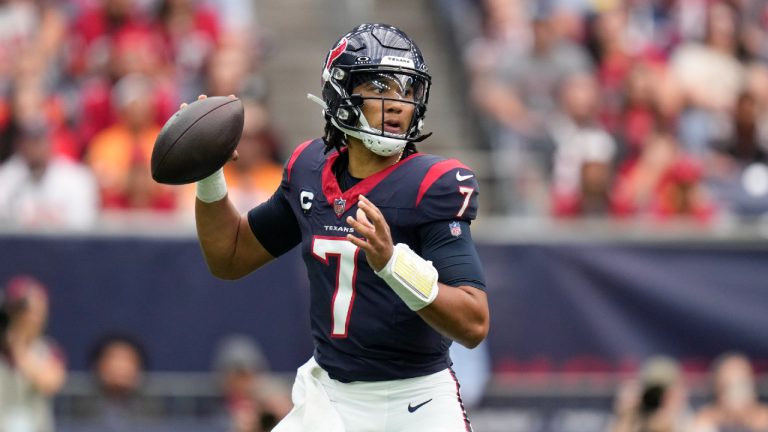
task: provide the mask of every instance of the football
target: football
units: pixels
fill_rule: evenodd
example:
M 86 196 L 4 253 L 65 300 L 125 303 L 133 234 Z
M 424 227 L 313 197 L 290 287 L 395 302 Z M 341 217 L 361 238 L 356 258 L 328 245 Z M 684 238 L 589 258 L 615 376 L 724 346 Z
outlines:
M 155 141 L 151 159 L 151 172 L 153 179 L 159 183 L 175 185 L 191 183 L 207 177 L 223 166 L 230 158 L 238 144 L 243 130 L 244 115 L 242 102 L 238 99 L 222 96 L 199 99 L 175 113 L 163 126 Z

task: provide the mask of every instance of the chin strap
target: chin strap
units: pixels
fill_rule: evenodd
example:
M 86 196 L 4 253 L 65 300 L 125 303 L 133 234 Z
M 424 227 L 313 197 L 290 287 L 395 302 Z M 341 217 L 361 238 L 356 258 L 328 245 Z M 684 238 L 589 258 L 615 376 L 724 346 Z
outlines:
M 315 95 L 308 93 L 306 98 L 320 105 L 323 109 L 322 113 L 324 117 L 329 116 L 331 122 L 334 126 L 348 135 L 361 140 L 368 149 L 377 154 L 383 156 L 390 156 L 393 154 L 401 152 L 408 142 L 417 143 L 429 138 L 432 134 L 431 132 L 410 140 L 387 137 L 378 135 L 376 130 L 371 128 L 365 117 L 361 113 L 359 118 L 362 128 L 369 131 L 368 133 L 349 129 L 340 125 L 328 111 L 328 107 L 324 100 Z M 381 148 L 381 143 L 387 144 L 392 147 L 389 152 L 385 151 Z

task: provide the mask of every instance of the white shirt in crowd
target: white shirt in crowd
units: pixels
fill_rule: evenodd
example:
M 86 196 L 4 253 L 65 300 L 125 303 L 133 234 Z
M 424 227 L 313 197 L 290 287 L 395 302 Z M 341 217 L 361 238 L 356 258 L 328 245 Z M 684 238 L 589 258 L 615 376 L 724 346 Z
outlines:
M 99 204 L 98 186 L 94 177 L 86 167 L 63 158 L 52 158 L 41 178 L 34 178 L 26 162 L 16 154 L 0 165 L 0 224 L 25 227 L 86 229 L 94 224 L 98 216 Z

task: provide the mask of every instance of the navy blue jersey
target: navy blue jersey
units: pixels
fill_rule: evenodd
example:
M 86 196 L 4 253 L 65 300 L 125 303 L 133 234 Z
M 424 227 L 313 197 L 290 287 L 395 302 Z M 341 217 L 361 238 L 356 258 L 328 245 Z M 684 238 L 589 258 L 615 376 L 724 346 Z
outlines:
M 427 375 L 451 366 L 447 351 L 451 341 L 438 333 L 413 311 L 370 268 L 362 251 L 346 239 L 346 235 L 354 232 L 344 219 L 356 213 L 358 197 L 361 193 L 380 209 L 389 225 L 394 243 L 406 243 L 418 254 L 426 247 L 423 227 L 444 224 L 449 236 L 468 238 L 468 223 L 476 217 L 478 188 L 474 172 L 456 160 L 418 153 L 364 179 L 343 192 L 331 168 L 340 155 L 335 151 L 325 154 L 323 141 L 319 139 L 300 145 L 286 164 L 283 180 L 275 196 L 286 213 L 290 210 L 300 233 L 302 255 L 307 268 L 311 291 L 311 327 L 316 349 L 314 355 L 319 364 L 335 379 L 343 381 L 372 381 L 398 379 Z M 483 288 L 482 274 L 466 284 Z M 258 237 L 257 221 L 251 218 L 251 225 Z M 281 233 L 288 238 L 300 238 L 291 234 Z

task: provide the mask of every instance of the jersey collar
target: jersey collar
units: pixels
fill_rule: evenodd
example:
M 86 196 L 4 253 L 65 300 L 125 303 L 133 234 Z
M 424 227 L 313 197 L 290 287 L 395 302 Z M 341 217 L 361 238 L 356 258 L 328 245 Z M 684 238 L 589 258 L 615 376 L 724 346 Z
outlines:
M 328 203 L 334 210 L 338 218 L 341 218 L 346 211 L 351 208 L 357 203 L 359 194 L 366 195 L 373 189 L 392 172 L 398 168 L 405 162 L 414 157 L 421 156 L 421 153 L 414 154 L 405 159 L 401 160 L 389 167 L 382 170 L 363 179 L 357 184 L 343 192 L 342 192 L 337 179 L 333 172 L 332 167 L 341 153 L 335 152 L 326 159 L 322 174 L 322 189 Z

